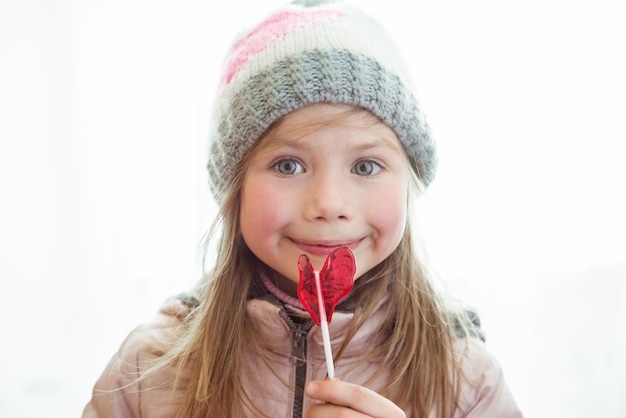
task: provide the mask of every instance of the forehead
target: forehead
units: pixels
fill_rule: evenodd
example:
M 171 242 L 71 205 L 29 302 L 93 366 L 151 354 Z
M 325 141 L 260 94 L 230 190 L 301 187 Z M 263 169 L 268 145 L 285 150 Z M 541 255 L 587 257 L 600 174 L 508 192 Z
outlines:
M 363 139 L 372 146 L 376 145 L 389 147 L 400 151 L 404 150 L 395 132 L 369 111 L 358 107 L 339 104 L 321 103 L 307 106 L 290 113 L 280 119 L 268 129 L 261 139 L 260 148 L 277 147 L 284 145 L 296 145 L 309 135 L 327 128 L 337 128 L 356 131 L 360 133 L 359 137 Z

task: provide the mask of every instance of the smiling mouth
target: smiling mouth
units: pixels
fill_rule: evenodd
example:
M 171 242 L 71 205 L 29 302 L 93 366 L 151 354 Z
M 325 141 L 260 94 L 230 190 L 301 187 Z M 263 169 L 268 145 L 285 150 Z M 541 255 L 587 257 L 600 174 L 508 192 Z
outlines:
M 339 247 L 348 247 L 354 251 L 365 238 L 355 240 L 347 241 L 304 241 L 292 239 L 291 240 L 295 245 L 309 255 L 318 256 L 327 256 Z

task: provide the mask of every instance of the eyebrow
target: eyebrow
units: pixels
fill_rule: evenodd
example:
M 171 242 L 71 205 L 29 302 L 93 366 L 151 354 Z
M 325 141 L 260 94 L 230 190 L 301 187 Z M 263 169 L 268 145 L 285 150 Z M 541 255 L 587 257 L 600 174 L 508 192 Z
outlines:
M 383 135 L 378 135 L 358 144 L 354 146 L 355 149 L 360 150 L 367 150 L 377 148 L 383 148 L 391 150 L 395 152 L 402 152 L 403 148 L 398 138 L 392 139 Z M 267 137 L 265 143 L 261 145 L 261 149 L 277 149 L 283 147 L 290 147 L 296 149 L 306 149 L 310 147 L 300 138 L 289 138 L 285 136 L 273 134 Z
M 398 152 L 402 152 L 403 148 L 398 138 L 394 141 L 389 138 L 385 136 L 376 136 L 376 137 L 363 143 L 356 145 L 355 148 L 361 150 L 365 150 L 375 148 L 386 148 Z

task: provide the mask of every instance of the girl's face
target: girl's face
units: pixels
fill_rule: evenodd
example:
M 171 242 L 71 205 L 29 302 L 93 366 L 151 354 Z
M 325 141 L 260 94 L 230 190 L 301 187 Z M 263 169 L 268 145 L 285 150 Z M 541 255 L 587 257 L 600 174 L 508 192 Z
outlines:
M 276 128 L 268 132 L 251 158 L 243 183 L 240 221 L 243 238 L 249 248 L 261 261 L 281 275 L 279 284 L 283 290 L 294 295 L 299 278 L 297 259 L 303 253 L 307 253 L 316 270 L 320 269 L 330 252 L 340 246 L 349 246 L 355 254 L 358 278 L 389 256 L 400 242 L 406 225 L 409 176 L 409 166 L 403 149 L 394 131 L 365 111 L 356 111 L 345 105 L 315 104 L 295 111 L 286 116 Z

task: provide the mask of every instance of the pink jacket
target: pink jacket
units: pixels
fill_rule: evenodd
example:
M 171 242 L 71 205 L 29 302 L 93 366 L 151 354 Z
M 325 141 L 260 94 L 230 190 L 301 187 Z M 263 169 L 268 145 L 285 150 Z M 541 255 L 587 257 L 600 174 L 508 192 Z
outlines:
M 126 417 L 145 418 L 172 417 L 183 394 L 169 392 L 169 383 L 173 378 L 173 372 L 168 370 L 141 382 L 140 387 L 135 380 L 142 372 L 147 361 L 156 357 L 171 345 L 189 309 L 181 300 L 174 298 L 166 303 L 155 320 L 134 330 L 122 345 L 119 351 L 112 359 L 95 385 L 92 398 L 84 410 L 83 418 Z M 292 307 L 282 307 L 263 299 L 253 299 L 248 302 L 247 311 L 250 319 L 270 343 L 272 367 L 277 373 L 272 373 L 264 362 L 252 358 L 244 377 L 247 392 L 260 410 L 273 417 L 301 417 L 311 401 L 299 390 L 288 390 L 282 382 L 290 382 L 290 388 L 303 387 L 304 382 L 325 377 L 326 369 L 320 328 L 311 325 L 310 321 L 300 325 L 292 321 L 286 313 Z M 516 418 L 522 416 L 505 383 L 499 364 L 486 350 L 482 341 L 472 338 L 458 340 L 457 349 L 463 356 L 463 369 L 470 381 L 462 387 L 461 409 L 455 413 L 454 418 L 466 417 L 470 418 L 487 417 Z M 380 337 L 377 331 L 384 320 L 383 309 L 379 309 L 359 331 L 336 365 L 336 374 L 343 380 L 362 385 L 380 366 L 375 362 L 357 369 L 353 368 L 365 347 L 375 345 Z M 331 339 L 334 347 L 342 341 L 353 315 L 337 311 L 330 326 Z M 383 375 L 380 380 L 368 386 L 375 390 L 382 385 Z M 248 411 L 249 418 L 255 416 L 252 411 Z

